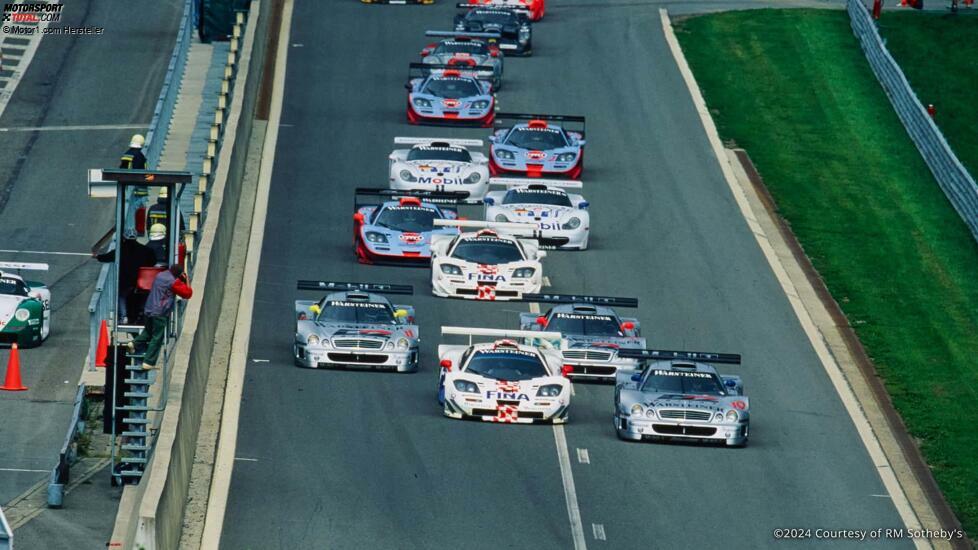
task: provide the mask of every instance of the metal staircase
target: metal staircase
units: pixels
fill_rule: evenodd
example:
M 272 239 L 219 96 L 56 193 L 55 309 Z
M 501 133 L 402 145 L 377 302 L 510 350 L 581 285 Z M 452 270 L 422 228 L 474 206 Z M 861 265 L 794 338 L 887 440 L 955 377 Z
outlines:
M 149 458 L 151 446 L 149 438 L 149 410 L 150 387 L 152 383 L 151 371 L 143 370 L 142 365 L 143 353 L 127 353 L 126 376 L 124 380 L 124 405 L 116 408 L 116 413 L 122 415 L 123 430 L 120 435 L 124 438 L 119 455 L 117 473 L 124 483 L 135 484 L 139 482 Z

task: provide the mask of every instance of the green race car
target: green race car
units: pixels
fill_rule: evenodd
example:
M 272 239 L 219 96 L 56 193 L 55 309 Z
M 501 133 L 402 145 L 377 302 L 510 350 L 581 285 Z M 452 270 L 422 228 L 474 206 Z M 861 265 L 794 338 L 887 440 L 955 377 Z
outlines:
M 50 334 L 50 291 L 43 283 L 24 280 L 18 273 L 23 270 L 48 270 L 48 264 L 0 262 L 0 345 L 7 346 L 15 343 L 20 347 L 25 348 L 39 346 Z M 16 274 L 9 270 L 17 270 Z

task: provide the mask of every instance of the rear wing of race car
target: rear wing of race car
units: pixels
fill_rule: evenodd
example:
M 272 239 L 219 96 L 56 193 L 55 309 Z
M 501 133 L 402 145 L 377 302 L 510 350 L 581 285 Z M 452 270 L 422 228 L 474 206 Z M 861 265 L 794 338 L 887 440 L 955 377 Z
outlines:
M 413 286 L 407 285 L 376 283 L 363 283 L 347 282 L 304 280 L 299 280 L 297 283 L 297 290 L 313 290 L 330 292 L 351 291 L 360 291 L 372 293 L 404 295 L 413 295 Z
M 582 189 L 583 185 L 582 181 L 576 180 L 564 180 L 533 178 L 490 178 L 488 182 L 489 186 L 518 187 L 533 185 L 543 185 L 547 187 L 570 189 Z
M 464 228 L 485 229 L 501 232 L 513 236 L 523 238 L 540 239 L 544 238 L 542 230 L 537 229 L 536 224 L 530 223 L 500 222 L 493 222 L 473 220 L 453 220 L 435 219 L 433 225 Z
M 638 307 L 638 298 L 582 295 L 562 294 L 540 294 L 524 293 L 519 301 L 526 302 L 566 304 L 583 304 L 600 305 L 612 307 L 634 308 Z
M 480 148 L 485 146 L 483 140 L 475 139 L 439 138 L 411 137 L 394 137 L 394 145 L 416 145 L 439 146 L 443 145 L 466 148 Z
M 354 194 L 354 212 L 365 206 L 375 206 L 388 200 L 408 198 L 416 198 L 424 202 L 441 205 L 474 204 L 481 204 L 482 200 L 468 200 L 469 192 L 465 191 L 440 191 L 418 190 L 398 190 L 379 188 L 365 188 L 357 187 Z M 378 197 L 380 201 L 359 201 L 360 197 Z
M 433 74 L 437 76 L 448 76 L 454 71 L 458 72 L 458 76 L 468 77 L 491 82 L 494 76 L 494 69 L 489 65 L 439 64 L 409 63 L 409 80 L 420 78 L 425 78 Z
M 0 270 L 16 270 L 45 271 L 49 270 L 49 265 L 45 263 L 8 262 L 0 262 Z
M 482 39 L 497 40 L 501 38 L 501 34 L 497 32 L 476 32 L 454 31 L 437 31 L 427 30 L 424 35 L 431 37 L 446 38 L 459 38 L 463 39 L 467 38 L 476 39 Z
M 711 364 L 715 363 L 720 364 L 741 364 L 741 356 L 738 354 L 733 354 L 709 352 L 679 351 L 644 349 L 629 349 L 623 348 L 618 350 L 618 356 L 620 357 L 640 359 L 653 361 L 666 360 L 681 360 Z
M 494 128 L 509 128 L 514 124 L 506 124 L 505 121 L 514 122 L 528 122 L 533 121 L 558 122 L 562 128 L 567 131 L 575 131 L 580 133 L 583 138 L 586 134 L 586 117 L 577 115 L 562 115 L 540 114 L 514 113 L 497 113 L 495 117 Z M 578 130 L 576 125 L 580 125 Z
M 514 12 L 529 17 L 530 12 L 529 8 L 517 6 L 490 2 L 466 3 L 457 3 L 455 8 L 464 9 L 474 9 L 478 8 L 487 9 L 505 10 Z
M 520 330 L 463 327 L 447 326 L 442 326 L 441 331 L 443 336 L 451 335 L 468 336 L 469 345 L 472 345 L 474 338 L 478 337 L 492 339 L 509 339 L 538 340 L 545 342 L 558 349 L 563 336 L 558 332 L 524 331 Z

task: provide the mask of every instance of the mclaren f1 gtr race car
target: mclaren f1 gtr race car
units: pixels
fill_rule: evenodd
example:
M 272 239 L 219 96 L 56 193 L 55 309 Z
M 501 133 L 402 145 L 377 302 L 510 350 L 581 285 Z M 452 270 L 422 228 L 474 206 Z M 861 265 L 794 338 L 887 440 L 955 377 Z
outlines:
M 481 148 L 483 144 L 482 140 L 435 138 L 394 137 L 395 145 L 410 145 L 410 148 L 396 149 L 389 155 L 389 174 L 390 188 L 398 190 L 415 190 L 461 192 L 471 199 L 481 199 L 487 191 L 489 179 L 488 161 L 483 153 L 470 150 L 474 148 Z
M 454 22 L 456 32 L 483 32 L 500 34 L 499 47 L 507 56 L 528 56 L 532 54 L 532 24 L 526 11 L 508 8 L 485 7 L 474 4 L 458 3 L 457 8 L 467 9 L 466 13 L 456 14 Z
M 498 46 L 500 35 L 496 33 L 470 33 L 450 31 L 427 31 L 426 36 L 443 39 L 438 42 L 428 44 L 420 53 L 423 64 L 454 66 L 452 65 L 486 66 L 492 68 L 492 81 L 493 89 L 497 91 L 501 89 L 502 81 L 504 56 Z
M 619 371 L 616 382 L 614 424 L 619 437 L 628 440 L 671 438 L 721 441 L 730 446 L 744 446 L 748 442 L 750 415 L 749 403 L 740 376 L 719 375 L 712 364 L 740 364 L 740 355 L 678 351 L 642 350 L 621 350 L 620 354 L 633 357 L 647 363 L 642 372 Z
M 542 259 L 547 253 L 539 248 L 537 240 L 539 234 L 531 224 L 500 224 L 474 221 L 436 220 L 434 225 L 477 228 L 475 232 L 464 232 L 456 236 L 434 235 L 431 242 L 432 263 L 431 277 L 433 294 L 437 296 L 478 300 L 519 300 L 524 293 L 538 293 L 542 285 Z
M 578 181 L 509 178 L 491 178 L 488 185 L 504 188 L 488 192 L 483 199 L 485 207 L 485 217 L 486 221 L 501 222 L 534 223 L 539 230 L 567 239 L 559 248 L 563 249 L 584 250 L 588 247 L 590 224 L 588 208 L 589 204 L 581 195 L 568 193 L 565 189 L 581 189 L 583 184 Z
M 415 372 L 419 364 L 419 328 L 414 322 L 414 310 L 413 306 L 392 304 L 383 294 L 404 295 L 414 294 L 410 285 L 314 281 L 299 280 L 297 286 L 298 290 L 317 291 L 325 293 L 319 301 L 295 300 L 296 328 L 293 350 L 296 366 L 311 368 L 358 368 L 407 372 Z
M 556 349 L 559 345 L 560 334 L 476 328 L 442 327 L 442 335 L 469 336 L 468 345 L 438 345 L 439 363 L 438 401 L 445 416 L 458 419 L 474 419 L 502 423 L 567 422 L 571 396 L 571 384 L 563 374 L 560 356 Z M 473 337 L 487 337 L 494 340 L 486 343 L 473 343 Z
M 543 18 L 545 11 L 545 0 L 469 0 L 469 5 L 474 4 L 482 6 L 508 9 L 512 9 L 525 12 L 528 16 L 530 20 L 536 22 Z
M 354 216 L 354 249 L 359 262 L 368 264 L 381 263 L 409 265 L 428 265 L 431 258 L 430 247 L 433 236 L 438 234 L 452 236 L 459 234 L 457 227 L 434 227 L 434 219 L 455 220 L 458 212 L 444 205 L 455 205 L 467 195 L 460 193 L 420 191 L 406 192 L 386 189 L 356 188 L 355 193 Z M 383 200 L 379 204 L 360 202 L 361 197 L 369 197 Z
M 493 176 L 508 174 L 520 174 L 529 177 L 562 177 L 578 179 L 583 168 L 583 148 L 585 144 L 585 116 L 519 114 L 515 113 L 497 113 L 494 132 L 490 137 L 490 171 Z M 569 124 L 575 125 L 574 131 L 566 129 Z
M 564 340 L 561 350 L 564 363 L 572 367 L 568 375 L 573 379 L 615 381 L 617 372 L 622 369 L 633 372 L 640 363 L 636 358 L 621 355 L 622 350 L 643 350 L 647 342 L 642 336 L 638 319 L 620 317 L 613 307 L 638 307 L 638 300 L 634 298 L 551 294 L 523 294 L 523 301 L 558 304 L 541 315 L 530 313 L 520 313 L 521 330 L 559 332 Z
M 407 104 L 407 120 L 412 124 L 471 125 L 485 127 L 492 126 L 495 116 L 495 98 L 492 91 L 492 67 L 460 65 L 438 65 L 418 63 L 412 63 L 409 81 L 406 85 L 408 91 Z
M 8 262 L 0 262 L 0 345 L 8 345 L 15 344 L 19 347 L 25 348 L 38 346 L 50 335 L 50 308 L 51 292 L 43 283 L 25 280 L 19 273 L 23 270 L 48 270 L 48 264 Z

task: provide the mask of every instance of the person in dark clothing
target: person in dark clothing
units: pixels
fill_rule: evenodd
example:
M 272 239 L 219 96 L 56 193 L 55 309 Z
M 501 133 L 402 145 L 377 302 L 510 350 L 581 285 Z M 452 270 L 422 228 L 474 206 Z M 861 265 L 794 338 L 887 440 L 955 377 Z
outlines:
M 136 134 L 132 136 L 129 148 L 122 156 L 119 169 L 129 169 L 146 170 L 146 158 L 142 150 L 145 141 L 142 135 Z
M 169 204 L 168 191 L 166 187 L 161 187 L 157 198 L 157 202 L 149 207 L 147 213 L 147 225 L 150 226 L 157 223 L 167 225 L 169 209 Z M 182 233 L 186 228 L 183 213 L 179 213 L 179 229 Z
M 128 346 L 131 352 L 135 351 L 136 347 L 146 345 L 142 367 L 145 371 L 160 368 L 156 365 L 163 345 L 163 341 L 168 320 L 174 306 L 176 296 L 186 299 L 191 298 L 193 292 L 183 268 L 178 264 L 173 264 L 168 269 L 159 273 L 154 280 L 144 311 L 146 322 L 142 331 Z
M 166 226 L 160 223 L 156 223 L 151 226 L 149 232 L 149 241 L 146 246 L 155 253 L 157 266 L 165 266 L 169 263 L 168 252 L 168 240 L 166 237 Z
M 140 268 L 153 266 L 157 260 L 152 250 L 137 241 L 134 233 L 127 233 L 119 246 L 121 253 L 119 260 L 118 285 L 118 316 L 121 324 L 128 323 L 128 301 L 136 287 Z M 102 254 L 92 254 L 99 261 L 105 263 L 114 262 L 116 258 L 116 248 Z

